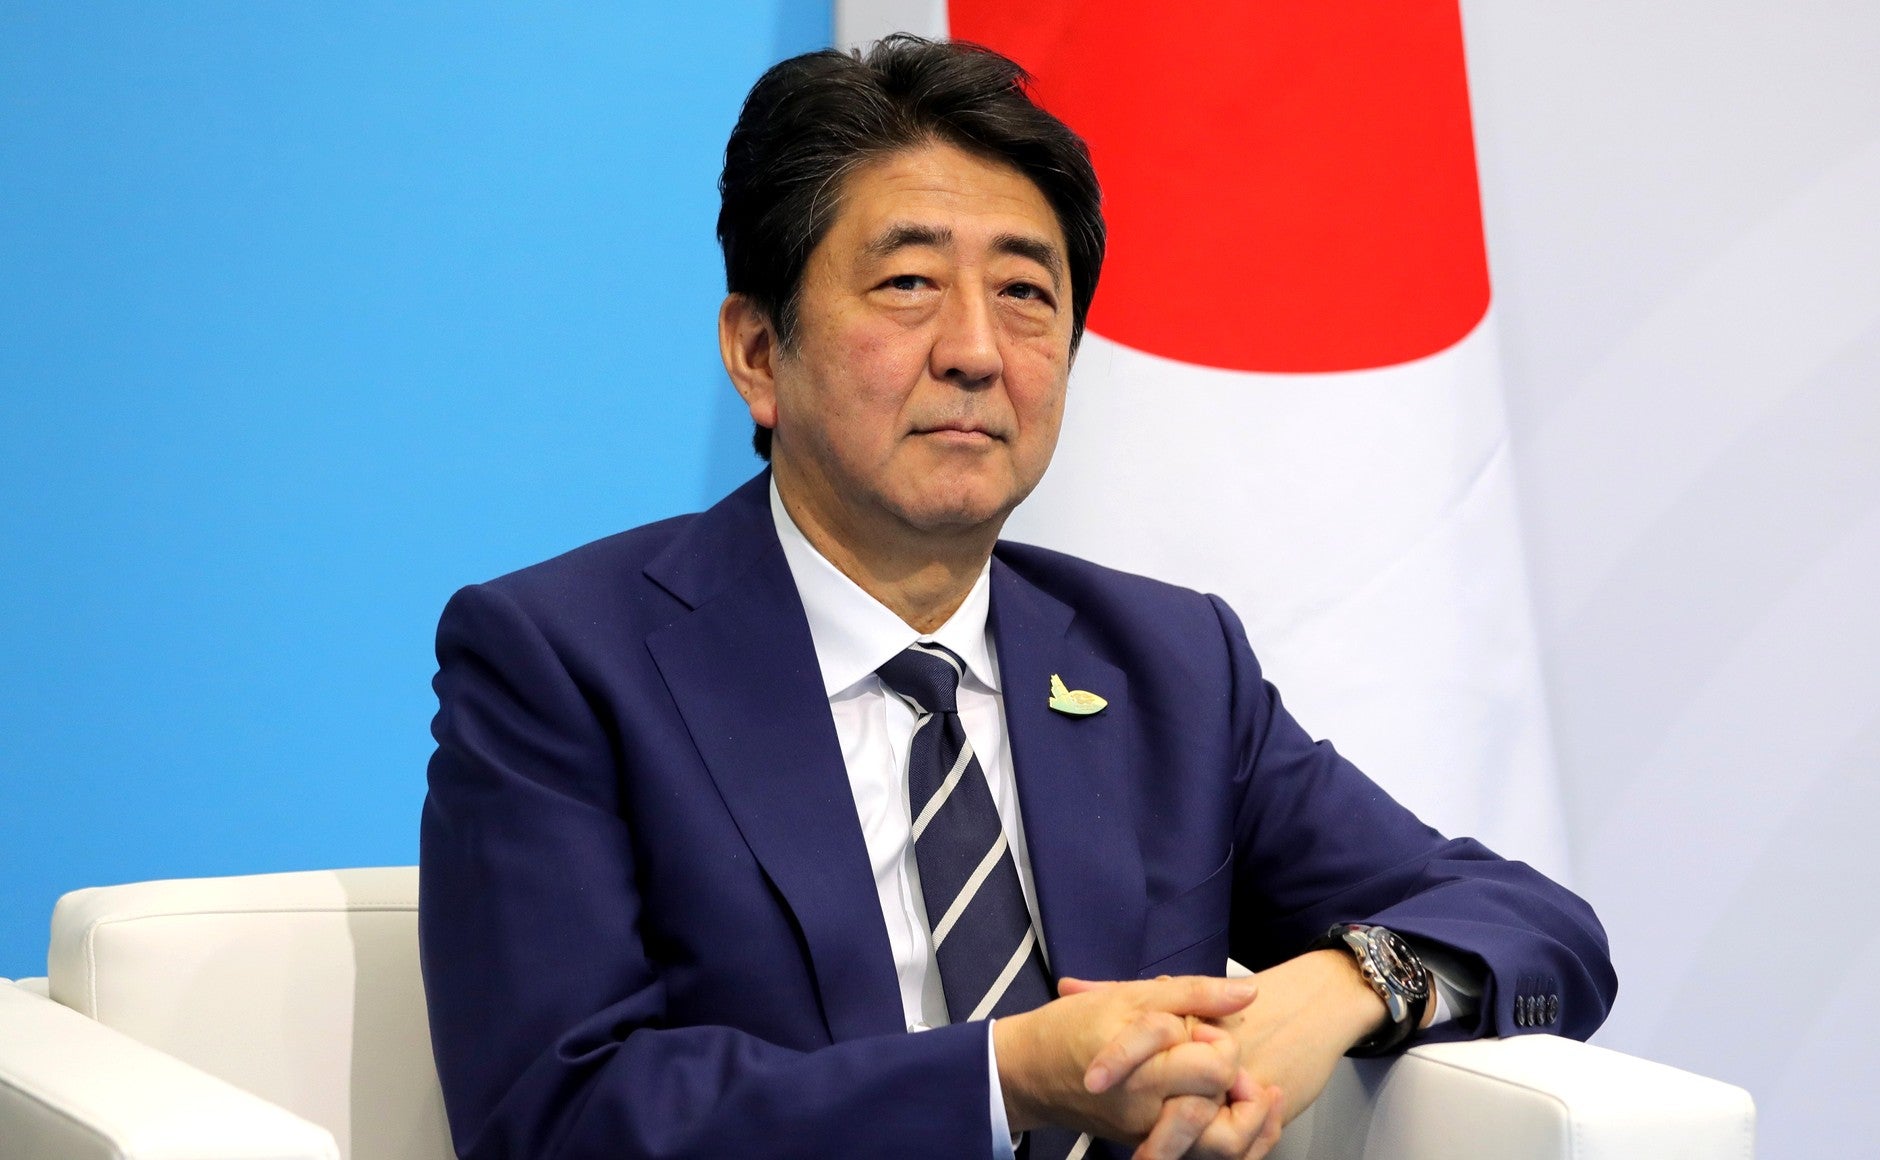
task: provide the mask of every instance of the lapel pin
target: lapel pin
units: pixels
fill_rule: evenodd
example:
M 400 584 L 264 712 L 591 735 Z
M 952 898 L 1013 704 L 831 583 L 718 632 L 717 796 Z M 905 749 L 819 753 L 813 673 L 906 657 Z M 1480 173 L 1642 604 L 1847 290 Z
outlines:
M 1050 679 L 1051 691 L 1048 708 L 1070 715 L 1083 716 L 1094 714 L 1105 708 L 1108 703 L 1106 699 L 1094 693 L 1084 690 L 1071 690 L 1067 688 L 1059 675 L 1053 674 Z

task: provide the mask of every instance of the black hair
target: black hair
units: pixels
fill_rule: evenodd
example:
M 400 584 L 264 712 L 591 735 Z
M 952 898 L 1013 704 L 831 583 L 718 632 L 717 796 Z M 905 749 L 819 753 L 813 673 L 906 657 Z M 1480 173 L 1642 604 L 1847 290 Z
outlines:
M 866 53 L 823 50 L 783 60 L 761 76 L 747 97 L 726 148 L 717 231 L 725 260 L 727 292 L 744 294 L 771 320 L 782 347 L 794 341 L 798 297 L 807 260 L 835 218 L 844 181 L 855 168 L 877 158 L 937 140 L 1012 166 L 1034 183 L 1052 207 L 1066 239 L 1071 290 L 1073 352 L 1081 338 L 1106 246 L 1100 188 L 1083 142 L 1069 127 L 1034 102 L 1026 92 L 1030 76 L 1012 60 L 981 46 L 896 34 L 878 42 Z M 752 440 L 758 454 L 768 460 L 772 433 L 759 425 Z

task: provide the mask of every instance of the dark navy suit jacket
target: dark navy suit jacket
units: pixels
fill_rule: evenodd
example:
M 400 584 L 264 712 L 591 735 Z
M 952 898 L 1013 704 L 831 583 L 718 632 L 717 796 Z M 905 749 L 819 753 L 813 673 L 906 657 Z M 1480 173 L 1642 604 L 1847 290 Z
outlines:
M 421 937 L 431 1031 L 456 1148 L 463 1157 L 984 1156 L 989 1151 L 986 1031 L 981 1023 L 907 1034 L 887 934 L 805 616 L 774 532 L 763 474 L 707 512 L 632 530 L 454 596 L 439 624 L 436 739 L 422 829 Z M 1044 941 L 1054 973 L 1105 980 L 1220 971 L 1229 955 L 1257 969 L 1294 956 L 1334 921 L 1366 919 L 1456 950 L 1488 979 L 1478 1019 L 1450 1034 L 1591 1033 L 1616 989 L 1602 929 L 1583 902 L 1527 867 L 1429 829 L 1289 716 L 1261 674 L 1238 621 L 1220 600 L 1023 545 L 1000 544 L 992 564 L 990 621 Z M 1102 714 L 1075 718 L 1047 710 L 1050 675 L 1109 699 Z

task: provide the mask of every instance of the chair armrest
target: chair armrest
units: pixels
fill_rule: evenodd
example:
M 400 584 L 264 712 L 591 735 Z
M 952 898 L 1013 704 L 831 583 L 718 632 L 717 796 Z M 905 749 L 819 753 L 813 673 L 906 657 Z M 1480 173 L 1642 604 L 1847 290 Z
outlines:
M 22 1160 L 340 1160 L 332 1134 L 308 1121 L 60 1005 L 30 989 L 0 979 L 0 1136 L 7 1157 Z
M 1739 1087 L 1610 1050 L 1545 1034 L 1418 1046 L 1395 1060 L 1342 1063 L 1322 1098 L 1290 1127 L 1275 1157 L 1289 1160 L 1441 1160 L 1460 1156 L 1489 1160 L 1746 1160 L 1754 1150 L 1754 1107 L 1749 1093 Z

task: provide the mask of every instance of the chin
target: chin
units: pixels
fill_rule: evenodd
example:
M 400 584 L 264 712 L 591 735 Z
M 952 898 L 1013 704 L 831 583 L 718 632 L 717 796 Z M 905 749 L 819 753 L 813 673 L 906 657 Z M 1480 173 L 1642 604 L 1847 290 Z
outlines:
M 924 473 L 895 499 L 894 508 L 907 524 L 922 531 L 957 532 L 989 527 L 995 535 L 1010 513 L 1031 489 L 1007 472 L 986 473 L 950 471 L 942 467 Z
M 901 510 L 902 517 L 909 524 L 923 531 L 962 531 L 989 526 L 996 532 L 1015 505 L 1004 500 L 967 496 L 934 497 L 904 506 Z

